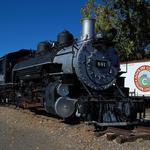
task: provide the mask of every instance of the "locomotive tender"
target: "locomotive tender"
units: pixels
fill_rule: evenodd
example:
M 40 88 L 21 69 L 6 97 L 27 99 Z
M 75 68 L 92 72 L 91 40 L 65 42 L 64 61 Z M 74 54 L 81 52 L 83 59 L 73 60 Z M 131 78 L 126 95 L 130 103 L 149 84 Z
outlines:
M 6 100 L 11 103 L 19 100 L 21 104 L 25 101 L 29 101 L 32 103 L 40 103 L 43 108 L 49 113 L 53 114 L 65 119 L 76 117 L 80 118 L 85 121 L 88 121 L 100 126 L 115 126 L 133 124 L 138 118 L 137 116 L 139 112 L 141 120 L 141 114 L 145 115 L 144 100 L 138 101 L 129 97 L 129 88 L 124 87 L 124 77 L 120 77 L 124 72 L 120 72 L 120 66 L 119 57 L 114 47 L 113 38 L 115 35 L 115 30 L 112 30 L 106 34 L 95 34 L 95 20 L 86 18 L 83 21 L 82 35 L 79 40 L 74 39 L 73 35 L 69 32 L 65 31 L 59 34 L 56 42 L 51 43 L 49 42 L 40 42 L 36 51 L 27 50 L 15 52 L 15 58 L 6 60 L 4 56 L 0 60 L 0 96 L 1 100 Z M 9 66 L 10 67 L 6 67 L 6 61 Z M 8 55 L 14 55 L 13 53 Z M 9 77 L 9 80 L 5 80 Z

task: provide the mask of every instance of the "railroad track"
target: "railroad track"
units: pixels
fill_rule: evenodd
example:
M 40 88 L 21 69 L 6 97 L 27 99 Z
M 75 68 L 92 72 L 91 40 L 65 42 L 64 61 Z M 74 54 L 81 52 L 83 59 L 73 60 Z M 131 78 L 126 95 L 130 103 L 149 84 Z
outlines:
M 107 140 L 110 141 L 114 140 L 118 143 L 121 144 L 127 142 L 133 142 L 138 139 L 140 138 L 141 139 L 146 140 L 150 140 L 150 126 L 146 126 L 140 125 L 136 127 L 132 130 L 130 130 L 122 128 L 113 127 L 109 127 L 104 131 L 95 132 L 95 136 L 98 137 L 105 135 L 106 135 Z

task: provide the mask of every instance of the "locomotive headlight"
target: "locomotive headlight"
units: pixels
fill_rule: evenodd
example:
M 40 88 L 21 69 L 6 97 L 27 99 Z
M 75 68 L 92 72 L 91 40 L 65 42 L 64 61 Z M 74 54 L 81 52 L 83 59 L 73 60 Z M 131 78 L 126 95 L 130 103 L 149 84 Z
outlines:
M 96 61 L 96 67 L 101 68 L 106 68 L 107 66 L 107 62 L 105 61 L 98 61 L 100 60 Z

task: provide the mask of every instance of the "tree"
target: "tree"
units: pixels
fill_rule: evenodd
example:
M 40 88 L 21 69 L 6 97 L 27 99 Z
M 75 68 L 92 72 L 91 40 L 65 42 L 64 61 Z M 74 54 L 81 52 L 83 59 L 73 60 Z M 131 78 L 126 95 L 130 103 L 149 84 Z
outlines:
M 84 7 L 83 6 L 81 11 L 82 13 L 82 18 L 89 17 L 95 17 L 96 21 L 96 31 L 98 32 L 102 30 L 107 30 L 111 28 L 114 24 L 113 20 L 115 12 L 113 11 L 115 10 L 111 10 L 108 5 L 109 4 L 105 3 L 105 6 L 97 3 L 95 0 L 88 0 Z
M 91 15 L 94 15 L 96 19 L 96 31 L 98 32 L 102 30 L 107 30 L 113 27 L 117 29 L 118 33 L 115 40 L 117 42 L 116 47 L 116 48 L 119 52 L 121 55 L 121 60 L 125 60 L 126 56 L 129 59 L 138 59 L 144 57 L 144 48 L 150 41 L 150 2 L 146 0 L 103 0 L 102 4 L 99 1 L 99 3 L 94 0 L 88 0 L 84 7 L 82 9 L 82 17 L 91 17 Z

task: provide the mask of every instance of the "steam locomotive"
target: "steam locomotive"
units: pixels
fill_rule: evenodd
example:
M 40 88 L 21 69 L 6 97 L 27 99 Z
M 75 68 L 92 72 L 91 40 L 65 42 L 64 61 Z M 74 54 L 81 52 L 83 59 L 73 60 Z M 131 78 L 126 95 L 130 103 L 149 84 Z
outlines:
M 124 77 L 120 76 L 125 72 L 120 72 L 120 64 L 119 57 L 114 47 L 115 43 L 112 41 L 116 33 L 115 28 L 106 33 L 99 33 L 95 34 L 95 20 L 86 18 L 83 21 L 83 27 L 80 39 L 74 39 L 73 35 L 68 31 L 64 31 L 58 34 L 57 41 L 53 42 L 43 42 L 39 43 L 36 51 L 26 50 L 25 49 L 12 53 L 6 55 L 0 59 L 0 99 L 2 102 L 15 103 L 19 102 L 20 106 L 23 102 L 27 101 L 33 104 L 39 104 L 47 112 L 65 119 L 76 117 L 100 126 L 122 126 L 134 123 L 138 118 L 138 114 L 140 114 L 140 119 L 145 116 L 145 104 L 144 100 L 137 100 L 129 97 L 129 88 L 124 86 Z

